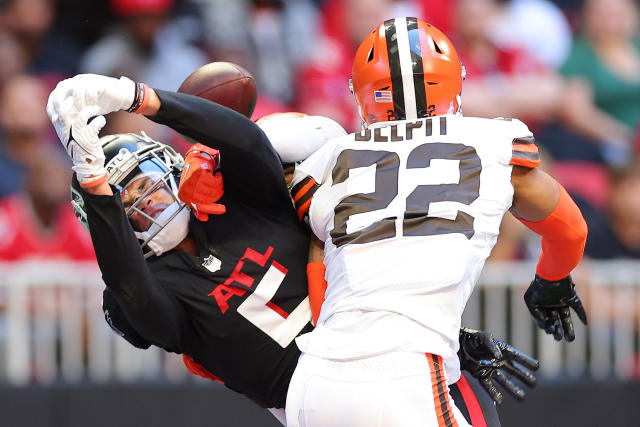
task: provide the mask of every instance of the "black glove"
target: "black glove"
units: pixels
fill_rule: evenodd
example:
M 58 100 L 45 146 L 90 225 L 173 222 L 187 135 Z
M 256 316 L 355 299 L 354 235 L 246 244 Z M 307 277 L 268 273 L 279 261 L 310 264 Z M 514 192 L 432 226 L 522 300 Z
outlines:
M 525 294 L 524 299 L 529 311 L 540 327 L 548 334 L 553 334 L 555 340 L 560 341 L 564 337 L 569 342 L 575 340 L 575 334 L 570 312 L 570 306 L 575 311 L 583 324 L 587 325 L 587 316 L 582 304 L 574 289 L 575 285 L 570 276 L 557 281 L 548 281 L 536 275 Z
M 503 396 L 494 383 L 500 384 L 502 388 L 519 401 L 525 400 L 525 391 L 515 384 L 509 376 L 513 376 L 529 387 L 534 387 L 536 383 L 536 378 L 530 371 L 538 370 L 539 362 L 535 359 L 523 353 L 501 340 L 494 338 L 490 333 L 462 328 L 459 335 L 460 347 L 458 354 L 462 368 L 470 373 L 473 377 L 477 379 L 486 391 L 497 404 L 502 404 Z

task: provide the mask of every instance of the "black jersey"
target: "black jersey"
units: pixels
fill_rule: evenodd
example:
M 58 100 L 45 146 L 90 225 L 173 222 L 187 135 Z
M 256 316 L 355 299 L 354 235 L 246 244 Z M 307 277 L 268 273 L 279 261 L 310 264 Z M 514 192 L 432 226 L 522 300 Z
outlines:
M 93 243 L 104 280 L 124 313 L 124 318 L 144 340 L 170 351 L 188 355 L 234 390 L 246 395 L 264 406 L 284 407 L 288 385 L 300 353 L 294 342 L 294 337 L 311 330 L 306 274 L 309 233 L 297 218 L 288 194 L 280 161 L 263 132 L 251 121 L 229 109 L 193 96 L 157 90 L 163 105 L 154 120 L 204 144 L 220 150 L 225 192 L 221 202 L 228 211 L 203 223 L 191 218 L 190 231 L 198 242 L 199 256 L 173 250 L 145 261 L 142 251 L 124 212 L 119 193 L 109 196 L 83 194 Z

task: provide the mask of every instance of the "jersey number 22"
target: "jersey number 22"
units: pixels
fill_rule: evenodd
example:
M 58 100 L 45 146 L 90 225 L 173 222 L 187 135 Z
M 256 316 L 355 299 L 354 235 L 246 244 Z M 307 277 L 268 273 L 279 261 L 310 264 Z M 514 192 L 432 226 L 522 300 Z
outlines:
M 474 233 L 473 225 L 474 217 L 458 209 L 454 218 L 446 218 L 431 210 L 430 205 L 437 202 L 456 202 L 468 205 L 479 197 L 481 161 L 473 147 L 456 143 L 425 143 L 414 148 L 409 154 L 406 164 L 401 167 L 400 156 L 395 152 L 380 150 L 345 150 L 339 155 L 332 173 L 333 186 L 349 181 L 349 172 L 357 168 L 375 168 L 375 173 L 370 173 L 375 181 L 372 192 L 351 194 L 343 199 L 334 209 L 334 227 L 330 234 L 336 247 L 348 244 L 362 244 L 395 237 L 398 215 L 386 216 L 384 210 L 398 198 L 399 182 L 405 187 L 409 184 L 413 189 L 406 197 L 406 208 L 402 217 L 402 236 L 424 236 L 455 233 L 461 233 L 470 239 Z M 428 182 L 428 184 L 421 183 L 421 179 Z

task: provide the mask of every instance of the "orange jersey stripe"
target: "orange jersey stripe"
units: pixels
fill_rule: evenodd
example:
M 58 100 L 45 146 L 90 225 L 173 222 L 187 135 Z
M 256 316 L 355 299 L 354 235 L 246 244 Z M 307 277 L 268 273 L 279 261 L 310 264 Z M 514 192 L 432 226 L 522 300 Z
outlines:
M 432 355 L 426 354 L 429 365 L 430 374 L 432 387 L 432 391 L 434 398 L 434 405 L 437 419 L 438 423 L 438 427 L 446 427 L 442 410 L 442 407 L 440 403 L 438 387 L 438 382 L 435 365 L 432 359 Z
M 297 209 L 298 216 L 299 220 L 303 220 L 302 219 L 307 212 L 308 210 L 312 199 L 309 199 Z
M 534 168 L 540 165 L 542 160 L 538 159 L 534 160 L 520 158 L 518 157 L 512 157 L 510 161 L 510 165 L 523 166 L 523 167 Z
M 537 153 L 538 151 L 538 147 L 534 144 L 514 144 L 516 145 L 512 145 L 512 151 L 518 152 L 526 152 Z
M 442 370 L 443 362 L 441 357 L 433 354 L 426 354 L 431 368 L 432 390 L 434 394 L 434 402 L 436 409 L 436 414 L 438 418 L 438 427 L 458 427 L 458 424 L 451 409 L 449 402 L 449 396 L 447 389 L 446 381 Z
M 308 183 L 303 186 L 299 191 L 297 191 L 294 197 L 294 202 L 296 202 L 306 194 L 309 189 L 313 187 L 316 184 L 314 179 L 310 179 Z
M 444 403 L 445 407 L 444 410 L 447 417 L 445 417 L 445 422 L 449 421 L 448 426 L 453 427 L 458 427 L 458 424 L 456 420 L 450 404 L 449 394 L 447 388 L 445 377 L 442 368 L 444 364 L 441 356 L 437 356 L 439 370 L 438 371 L 442 380 L 442 384 L 444 395 Z

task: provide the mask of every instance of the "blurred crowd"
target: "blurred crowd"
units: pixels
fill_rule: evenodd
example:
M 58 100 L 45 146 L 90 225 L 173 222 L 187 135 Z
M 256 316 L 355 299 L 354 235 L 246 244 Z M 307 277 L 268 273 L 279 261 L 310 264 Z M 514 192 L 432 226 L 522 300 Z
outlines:
M 92 245 L 71 212 L 68 187 L 70 167 L 44 111 L 47 97 L 58 81 L 82 72 L 129 77 L 160 89 L 176 90 L 184 79 L 199 66 L 212 61 L 230 61 L 242 65 L 256 77 L 260 96 L 254 118 L 277 111 L 293 111 L 330 116 L 351 132 L 361 127 L 347 83 L 357 43 L 382 21 L 394 16 L 417 16 L 437 26 L 452 39 L 468 72 L 462 93 L 465 116 L 516 117 L 529 125 L 546 157 L 544 166 L 563 184 L 579 204 L 591 229 L 585 253 L 591 258 L 640 257 L 640 132 L 640 44 L 637 0 L 156 0 L 0 0 L 0 261 L 40 257 L 93 260 Z M 532 234 L 508 216 L 492 258 L 502 260 L 535 258 Z M 151 136 L 184 149 L 178 135 L 137 115 L 113 113 L 103 133 L 145 131 Z

